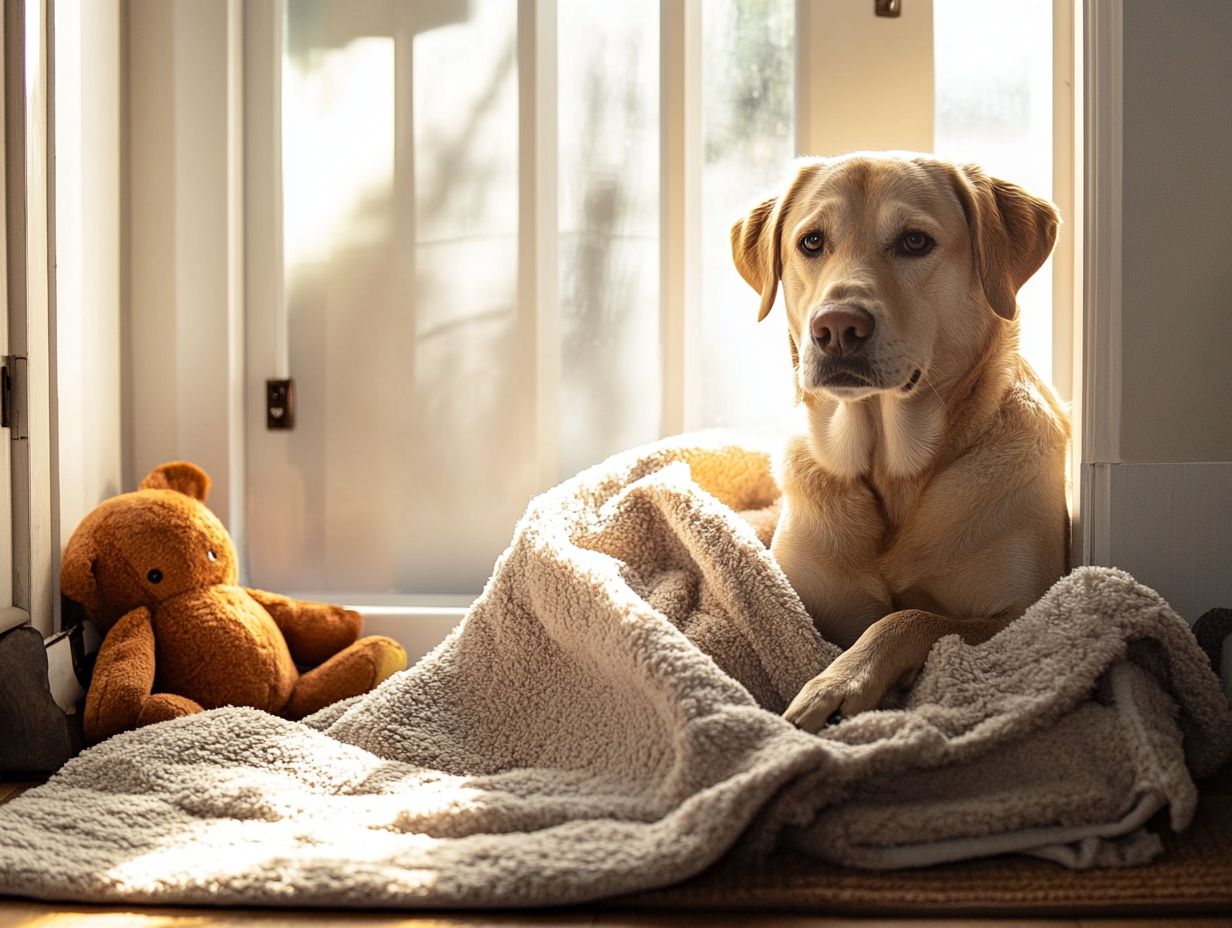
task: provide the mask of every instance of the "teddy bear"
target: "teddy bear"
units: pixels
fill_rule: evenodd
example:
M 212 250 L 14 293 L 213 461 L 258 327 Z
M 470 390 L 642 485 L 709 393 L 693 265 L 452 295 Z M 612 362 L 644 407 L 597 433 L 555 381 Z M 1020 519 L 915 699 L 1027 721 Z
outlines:
M 226 529 L 205 504 L 211 481 L 206 472 L 189 462 L 177 461 L 154 468 L 135 491 L 104 500 L 83 519 L 64 549 L 61 570 L 61 592 L 81 607 L 103 635 L 86 699 L 82 734 L 89 745 L 125 730 L 226 705 L 248 706 L 298 720 L 339 699 L 362 694 L 408 665 L 406 653 L 396 641 L 382 636 L 359 638 L 361 616 L 337 605 L 304 601 L 238 585 L 237 552 Z

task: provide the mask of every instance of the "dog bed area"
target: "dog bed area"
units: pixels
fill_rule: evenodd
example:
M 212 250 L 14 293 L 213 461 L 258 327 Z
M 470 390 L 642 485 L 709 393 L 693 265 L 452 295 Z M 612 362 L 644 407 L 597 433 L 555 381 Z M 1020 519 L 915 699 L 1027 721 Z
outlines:
M 802 685 L 840 652 L 821 638 L 766 547 L 777 495 L 767 453 L 720 433 L 680 437 L 619 455 L 533 500 L 483 593 L 449 638 L 413 668 L 297 724 L 244 707 L 219 709 L 118 735 L 72 759 L 53 779 L 0 807 L 0 893 L 47 900 L 118 904 L 434 910 L 592 904 L 881 912 L 1034 911 L 1033 906 L 1095 904 L 1215 907 L 1228 901 L 1229 829 L 1211 831 L 1193 779 L 1213 775 L 1232 755 L 1232 711 L 1192 632 L 1158 595 L 1118 570 L 1082 568 L 1060 581 L 1020 619 L 982 646 L 942 638 L 899 706 L 863 713 L 812 736 L 784 722 L 780 713 Z

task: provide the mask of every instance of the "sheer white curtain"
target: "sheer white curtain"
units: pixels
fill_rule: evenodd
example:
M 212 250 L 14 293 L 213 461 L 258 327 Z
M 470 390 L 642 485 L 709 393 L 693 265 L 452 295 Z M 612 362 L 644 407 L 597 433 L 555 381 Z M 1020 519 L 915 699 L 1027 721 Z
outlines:
M 291 373 L 297 386 L 297 421 L 293 432 L 249 434 L 261 448 L 249 475 L 249 570 L 254 581 L 272 588 L 336 592 L 477 592 L 534 489 L 533 330 L 518 309 L 518 149 L 516 5 L 502 0 L 461 0 L 428 4 L 360 0 L 344 3 L 294 1 L 285 5 L 281 98 L 285 325 Z

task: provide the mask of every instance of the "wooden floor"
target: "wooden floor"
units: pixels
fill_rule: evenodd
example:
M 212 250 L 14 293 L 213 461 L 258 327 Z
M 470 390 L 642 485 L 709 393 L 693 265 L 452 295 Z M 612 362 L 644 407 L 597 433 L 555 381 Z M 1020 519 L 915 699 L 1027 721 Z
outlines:
M 736 913 L 729 915 L 714 914 L 578 912 L 526 912 L 510 914 L 440 915 L 364 914 L 284 910 L 276 912 L 236 909 L 213 911 L 194 909 L 132 909 L 40 906 L 26 903 L 0 903 L 0 926 L 17 928 L 221 928 L 315 928 L 322 925 L 332 928 L 446 928 L 508 928 L 512 926 L 548 926 L 552 928 L 641 928 L 645 926 L 671 926 L 677 928 L 843 928 L 847 926 L 874 926 L 889 928 L 952 926 L 1015 928 L 1125 928 L 1138 925 L 1147 928 L 1230 928 L 1232 918 L 1144 919 L 1059 919 L 1035 920 L 852 918 L 781 914 Z
M 383 928 L 514 928 L 518 926 L 548 926 L 554 928 L 643 928 L 647 926 L 671 926 L 679 928 L 835 928 L 873 925 L 894 928 L 945 926 L 1016 928 L 1117 928 L 1136 926 L 1149 928 L 1232 928 L 1232 916 L 1203 918 L 1148 918 L 1138 919 L 1058 918 L 1042 919 L 860 918 L 779 913 L 743 913 L 621 912 L 589 906 L 559 910 L 418 915 L 372 912 L 289 910 L 126 907 L 44 904 L 0 897 L 0 928 L 217 928 Z M 0 805 L 33 784 L 0 783 Z
M 339 912 L 313 912 L 296 910 L 125 908 L 45 905 L 0 901 L 0 927 L 5 928 L 202 928 L 395 928 L 510 928 L 514 926 L 547 926 L 553 928 L 642 928 L 646 926 L 671 926 L 677 928 L 843 928 L 847 926 L 874 926 L 889 928 L 952 926 L 1014 928 L 1126 928 L 1131 925 L 1152 928 L 1230 928 L 1232 917 L 1159 919 L 964 919 L 860 918 L 763 913 L 625 913 L 589 910 L 465 914 L 421 915 Z

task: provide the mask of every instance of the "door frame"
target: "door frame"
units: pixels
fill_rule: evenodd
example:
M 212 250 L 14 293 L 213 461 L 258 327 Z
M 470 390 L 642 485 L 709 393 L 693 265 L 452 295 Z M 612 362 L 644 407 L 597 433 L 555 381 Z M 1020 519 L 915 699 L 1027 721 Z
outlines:
M 9 454 L 12 604 L 45 638 L 55 631 L 58 582 L 53 575 L 53 552 L 59 544 L 54 525 L 53 444 L 50 334 L 52 330 L 51 195 L 49 176 L 51 161 L 48 115 L 50 0 L 3 0 L 4 25 L 5 277 L 9 356 L 25 357 L 24 410 L 25 436 L 4 436 Z M 9 624 L 20 617 L 10 610 L 3 621 Z

